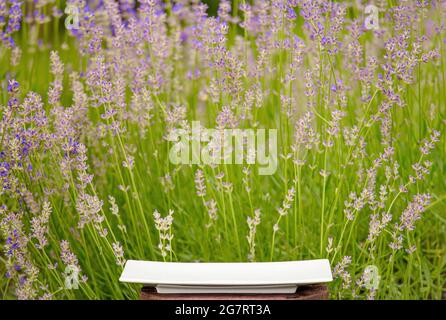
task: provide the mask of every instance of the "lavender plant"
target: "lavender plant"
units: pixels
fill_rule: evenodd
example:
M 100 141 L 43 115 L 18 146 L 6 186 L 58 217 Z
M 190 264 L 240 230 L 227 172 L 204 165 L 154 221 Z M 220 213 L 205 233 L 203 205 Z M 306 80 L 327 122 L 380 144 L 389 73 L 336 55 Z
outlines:
M 173 261 L 269 261 L 329 258 L 335 279 L 329 286 L 332 299 L 444 299 L 446 264 L 446 139 L 445 24 L 446 4 L 445 0 L 415 1 L 242 0 L 212 2 L 216 12 L 198 0 L 107 0 L 97 1 L 75 0 L 0 0 L 0 294 L 3 299 L 116 299 L 138 298 L 138 287 L 117 282 L 126 259 Z M 193 120 L 222 133 L 226 129 L 276 129 L 278 142 L 277 170 L 271 175 L 258 175 L 259 163 L 227 164 L 174 164 L 169 161 L 172 134 L 179 131 L 191 133 Z M 365 28 L 367 3 L 377 6 L 379 27 Z M 77 271 L 78 290 L 66 285 L 67 270 Z M 64 25 L 70 14 L 78 14 L 78 25 L 68 30 Z M 380 281 L 370 285 L 371 270 L 377 270 Z M 244 150 L 247 159 L 256 159 L 255 150 Z M 222 146 L 208 145 L 213 151 Z M 65 12 L 66 6 L 77 10 Z

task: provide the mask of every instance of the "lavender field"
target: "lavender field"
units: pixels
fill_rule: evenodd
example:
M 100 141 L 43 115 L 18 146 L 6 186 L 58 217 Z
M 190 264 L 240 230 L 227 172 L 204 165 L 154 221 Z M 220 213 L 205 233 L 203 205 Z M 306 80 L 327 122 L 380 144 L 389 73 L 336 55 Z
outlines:
M 329 286 L 331 299 L 446 299 L 446 0 L 359 0 L 341 1 L 319 0 L 236 0 L 232 1 L 166 0 L 0 0 L 0 299 L 138 299 L 140 285 L 121 284 L 118 280 L 127 259 L 192 262 L 251 261 L 278 261 L 329 258 L 335 279 Z M 248 135 L 243 136 L 233 162 L 223 161 L 224 131 L 241 133 L 266 131 L 265 149 L 248 144 Z M 186 156 L 175 162 L 174 154 L 186 150 Z M 209 130 L 196 133 L 196 123 Z

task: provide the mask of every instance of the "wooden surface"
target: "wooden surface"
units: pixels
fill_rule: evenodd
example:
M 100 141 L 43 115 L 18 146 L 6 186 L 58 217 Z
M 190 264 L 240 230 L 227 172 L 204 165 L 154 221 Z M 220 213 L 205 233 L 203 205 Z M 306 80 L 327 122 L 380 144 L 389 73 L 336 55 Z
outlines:
M 327 285 L 320 284 L 316 285 L 298 286 L 296 293 L 292 294 L 158 294 L 154 287 L 143 287 L 140 296 L 141 300 L 324 300 L 328 299 L 328 290 Z

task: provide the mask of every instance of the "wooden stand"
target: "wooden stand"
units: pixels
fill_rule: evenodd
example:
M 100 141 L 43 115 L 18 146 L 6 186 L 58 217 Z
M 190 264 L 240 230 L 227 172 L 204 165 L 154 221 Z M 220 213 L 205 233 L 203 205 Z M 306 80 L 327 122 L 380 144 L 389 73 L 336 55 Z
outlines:
M 313 285 L 301 286 L 297 288 L 296 293 L 292 294 L 158 294 L 155 287 L 142 287 L 140 298 L 142 300 L 324 300 L 328 299 L 328 290 L 327 285 L 319 284 Z

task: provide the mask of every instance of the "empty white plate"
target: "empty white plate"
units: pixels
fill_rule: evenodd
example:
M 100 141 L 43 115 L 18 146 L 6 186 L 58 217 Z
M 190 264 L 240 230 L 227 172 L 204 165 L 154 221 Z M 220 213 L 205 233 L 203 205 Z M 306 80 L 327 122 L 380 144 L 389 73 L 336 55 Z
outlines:
M 278 262 L 241 263 L 195 263 L 159 262 L 128 260 L 119 281 L 124 282 L 139 283 L 156 286 L 159 293 L 220 293 L 224 292 L 231 293 L 293 293 L 298 285 L 331 282 L 332 276 L 329 261 L 325 259 L 313 260 Z

